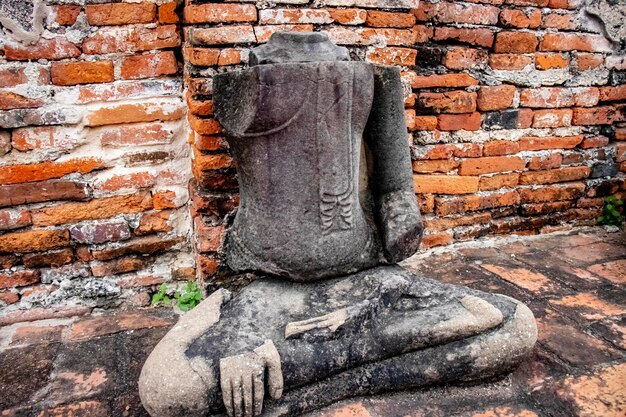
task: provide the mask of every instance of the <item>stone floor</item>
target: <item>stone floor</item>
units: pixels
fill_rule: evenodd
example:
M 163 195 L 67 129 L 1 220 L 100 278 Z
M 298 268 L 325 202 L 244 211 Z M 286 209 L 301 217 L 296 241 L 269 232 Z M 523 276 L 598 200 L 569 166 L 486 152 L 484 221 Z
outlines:
M 438 387 L 426 391 L 402 392 L 381 396 L 349 400 L 312 414 L 308 417 L 518 417 L 557 416 L 626 417 L 626 235 L 622 232 L 606 234 L 602 228 L 582 230 L 575 234 L 487 240 L 428 252 L 410 260 L 406 267 L 448 283 L 460 283 L 478 289 L 506 294 L 526 302 L 536 314 L 539 328 L 539 341 L 533 355 L 512 374 L 504 378 L 474 386 Z M 136 383 L 141 366 L 148 353 L 176 319 L 169 309 L 145 309 L 75 318 L 24 323 L 3 327 L 0 333 L 0 416 L 76 417 L 131 416 L 147 416 L 138 399 Z

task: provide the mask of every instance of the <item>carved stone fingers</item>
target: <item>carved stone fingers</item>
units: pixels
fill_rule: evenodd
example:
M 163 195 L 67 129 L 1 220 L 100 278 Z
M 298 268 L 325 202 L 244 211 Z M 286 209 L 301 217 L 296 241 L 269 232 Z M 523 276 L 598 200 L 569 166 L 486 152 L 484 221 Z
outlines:
M 252 352 L 220 359 L 220 381 L 224 405 L 229 417 L 255 417 L 262 413 L 265 391 L 264 377 L 267 369 L 267 383 L 270 396 L 276 399 L 282 397 L 283 379 L 280 357 L 273 343 L 269 340 Z

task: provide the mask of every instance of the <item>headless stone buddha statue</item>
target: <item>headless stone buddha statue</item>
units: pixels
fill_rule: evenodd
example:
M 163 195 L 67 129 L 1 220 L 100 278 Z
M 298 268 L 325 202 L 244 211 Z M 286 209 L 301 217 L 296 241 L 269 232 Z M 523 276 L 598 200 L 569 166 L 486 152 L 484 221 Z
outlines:
M 423 228 L 414 193 L 399 70 L 350 60 L 348 51 L 331 43 L 323 33 L 278 32 L 264 45 L 252 50 L 249 69 L 221 74 L 214 78 L 214 107 L 236 161 L 240 184 L 241 202 L 225 242 L 225 262 L 236 273 L 252 273 L 258 278 L 235 296 L 225 289 L 216 291 L 192 311 L 183 316 L 151 353 L 142 371 L 139 386 L 142 402 L 152 417 L 229 416 L 294 416 L 348 397 L 448 383 L 480 380 L 512 369 L 532 348 L 536 339 L 535 319 L 526 306 L 506 296 L 489 294 L 418 277 L 395 264 L 417 252 Z

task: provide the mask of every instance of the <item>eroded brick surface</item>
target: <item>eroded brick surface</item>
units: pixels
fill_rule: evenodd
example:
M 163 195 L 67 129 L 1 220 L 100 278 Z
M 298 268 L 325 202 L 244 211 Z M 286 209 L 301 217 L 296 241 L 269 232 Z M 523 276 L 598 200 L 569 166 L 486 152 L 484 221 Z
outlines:
M 467 285 L 472 288 L 505 294 L 523 301 L 533 310 L 539 326 L 539 340 L 533 353 L 513 373 L 500 379 L 470 386 L 450 386 L 352 399 L 309 413 L 305 417 L 541 417 L 556 416 L 579 417 L 622 417 L 625 409 L 624 384 L 626 377 L 626 321 L 625 289 L 622 281 L 611 279 L 622 260 L 620 251 L 626 240 L 621 232 L 608 234 L 600 229 L 590 229 L 584 233 L 520 238 L 512 241 L 490 241 L 426 253 L 407 262 L 406 267 L 420 274 L 448 283 Z M 140 310 L 13 324 L 6 322 L 0 345 L 0 387 L 6 395 L 0 396 L 1 416 L 41 415 L 60 416 L 103 416 L 116 415 L 148 417 L 139 400 L 136 383 L 142 365 L 147 355 L 176 319 L 169 308 Z M 600 262 L 591 264 L 580 256 L 560 258 L 563 249 L 578 254 L 599 245 L 604 249 Z M 488 219 L 471 215 L 456 221 L 463 227 Z M 143 282 L 128 283 L 130 287 L 160 284 L 160 280 L 145 275 Z M 193 275 L 193 271 L 177 270 L 176 276 L 183 280 Z

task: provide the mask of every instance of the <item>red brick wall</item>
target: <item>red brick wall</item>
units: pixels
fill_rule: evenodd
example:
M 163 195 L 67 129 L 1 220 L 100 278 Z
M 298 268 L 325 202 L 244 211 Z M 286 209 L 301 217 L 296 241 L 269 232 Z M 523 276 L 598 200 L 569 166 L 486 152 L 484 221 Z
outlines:
M 583 224 L 594 224 L 602 206 L 602 197 L 623 190 L 623 173 L 626 169 L 624 111 L 626 62 L 573 0 L 478 0 L 469 2 L 421 1 L 417 10 L 404 1 L 404 8 L 394 8 L 395 1 L 341 0 L 326 1 L 326 7 L 314 7 L 310 2 L 293 0 L 280 1 L 272 8 L 256 8 L 253 2 L 215 4 L 191 0 L 185 8 L 185 70 L 191 126 L 194 130 L 194 177 L 192 209 L 195 221 L 199 267 L 205 278 L 215 274 L 225 216 L 237 202 L 235 170 L 217 123 L 211 118 L 211 73 L 245 67 L 247 51 L 277 30 L 326 31 L 336 43 L 347 46 L 355 59 L 402 67 L 406 84 L 406 115 L 412 151 L 416 193 L 425 217 L 426 231 L 423 248 L 489 235 L 513 233 L 527 234 L 551 231 Z
M 183 89 L 180 48 L 181 35 L 174 3 L 155 1 L 77 5 L 51 0 L 46 5 L 47 9 L 42 38 L 34 46 L 21 43 L 9 35 L 3 36 L 0 60 L 0 311 L 0 324 L 10 321 L 83 312 L 93 307 L 108 307 L 123 304 L 147 304 L 152 286 L 166 280 L 184 280 L 195 276 L 193 256 L 189 254 L 190 219 L 187 206 L 190 156 Z
M 222 283 L 219 255 L 225 229 L 238 202 L 236 170 L 218 124 L 212 117 L 212 74 L 246 67 L 248 49 L 266 41 L 275 30 L 326 31 L 336 43 L 349 47 L 353 58 L 402 67 L 406 89 L 405 103 L 416 190 L 427 228 L 424 247 L 498 234 L 544 232 L 595 223 L 605 195 L 623 193 L 626 167 L 626 117 L 623 103 L 626 98 L 626 57 L 603 34 L 599 24 L 584 13 L 581 0 L 514 0 L 422 1 L 416 9 L 412 0 L 296 0 L 208 2 L 193 0 L 181 5 L 161 0 L 74 5 L 64 0 L 49 0 L 50 13 L 43 38 L 37 45 L 26 47 L 8 39 L 0 59 L 0 186 L 0 300 L 9 305 L 3 311 L 59 305 L 107 306 L 122 303 L 145 303 L 147 295 L 160 281 L 193 279 L 196 273 L 210 284 Z

